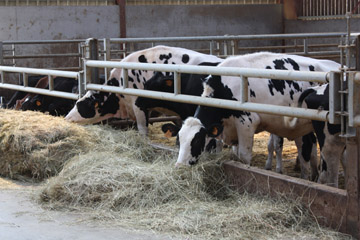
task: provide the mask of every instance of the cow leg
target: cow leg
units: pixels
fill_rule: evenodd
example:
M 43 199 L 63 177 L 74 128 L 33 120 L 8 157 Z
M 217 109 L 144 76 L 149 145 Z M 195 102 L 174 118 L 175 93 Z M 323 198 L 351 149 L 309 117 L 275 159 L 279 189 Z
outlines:
M 272 165 L 273 153 L 275 149 L 276 157 L 276 172 L 278 173 L 282 173 L 282 158 L 283 142 L 283 138 L 273 134 L 271 134 L 270 137 L 268 144 L 268 159 L 267 159 L 265 168 L 266 170 L 270 170 L 272 169 Z
M 298 158 L 300 163 L 301 173 L 301 178 L 303 179 L 307 179 L 308 181 L 310 173 L 309 172 L 310 166 L 310 162 L 305 160 L 303 156 L 303 150 L 302 148 L 303 144 L 302 137 L 300 137 L 295 139 L 295 143 L 298 151 Z
M 143 135 L 147 135 L 148 133 L 148 116 L 147 112 L 143 111 L 134 104 L 133 103 L 134 114 L 135 114 L 138 131 Z
M 342 158 L 345 147 L 345 145 L 339 137 L 334 135 L 327 135 L 323 146 L 321 150 L 320 176 L 318 182 L 321 183 L 326 184 L 330 186 L 338 187 L 338 179 L 339 167 L 340 159 Z
M 253 141 L 257 126 L 260 122 L 259 118 L 257 114 L 251 114 L 252 119 L 252 123 L 251 121 L 247 122 L 241 121 L 236 121 L 236 127 L 238 140 L 237 155 L 239 158 L 247 164 L 251 164 L 252 155 Z

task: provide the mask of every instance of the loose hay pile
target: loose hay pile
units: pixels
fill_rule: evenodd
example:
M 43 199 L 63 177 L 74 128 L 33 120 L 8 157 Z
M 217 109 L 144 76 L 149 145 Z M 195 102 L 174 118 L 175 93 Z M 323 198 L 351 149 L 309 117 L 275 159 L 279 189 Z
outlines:
M 174 165 L 176 157 L 173 153 L 160 151 L 149 145 L 146 139 L 133 130 L 125 131 L 116 131 L 103 127 L 91 128 L 93 134 L 103 140 L 92 146 L 92 150 L 85 154 L 77 155 L 67 162 L 59 175 L 50 179 L 39 194 L 39 201 L 45 206 L 55 209 L 64 209 L 91 212 L 96 219 L 107 221 L 131 228 L 141 228 L 181 235 L 182 237 L 194 239 L 270 239 L 278 238 L 285 239 L 323 239 L 346 238 L 346 236 L 319 228 L 312 218 L 298 203 L 284 200 L 280 198 L 276 200 L 245 194 L 239 194 L 232 191 L 228 188 L 221 166 L 221 159 L 231 157 L 222 155 L 203 156 L 199 164 L 194 167 L 175 169 Z
M 11 110 L 0 109 L 0 175 L 16 179 L 22 179 L 41 180 L 50 176 L 54 176 L 61 170 L 64 163 L 72 157 L 88 150 L 91 143 L 93 144 L 98 140 L 91 134 L 86 131 L 83 127 L 68 123 L 61 118 L 30 111 L 23 112 Z

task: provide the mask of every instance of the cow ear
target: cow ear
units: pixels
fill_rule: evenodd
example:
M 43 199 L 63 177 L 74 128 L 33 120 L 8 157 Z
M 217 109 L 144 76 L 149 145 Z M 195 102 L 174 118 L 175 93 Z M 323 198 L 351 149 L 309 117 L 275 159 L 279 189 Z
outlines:
M 162 130 L 165 134 L 165 137 L 169 138 L 170 137 L 176 136 L 180 129 L 176 125 L 172 124 L 165 124 L 162 126 Z
M 215 137 L 219 136 L 222 132 L 223 130 L 223 126 L 220 124 L 216 124 L 212 125 L 208 130 L 207 133 L 209 137 Z
M 166 86 L 171 87 L 173 86 L 173 80 L 172 79 L 169 79 L 165 80 L 165 82 Z

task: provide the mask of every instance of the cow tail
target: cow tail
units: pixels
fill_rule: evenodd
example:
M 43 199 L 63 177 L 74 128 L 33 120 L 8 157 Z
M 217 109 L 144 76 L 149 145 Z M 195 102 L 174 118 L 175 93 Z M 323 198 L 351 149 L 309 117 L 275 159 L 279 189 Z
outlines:
M 298 118 L 294 117 L 289 117 L 285 116 L 284 119 L 284 123 L 286 127 L 291 129 L 295 128 L 297 124 Z M 311 89 L 306 89 L 300 96 L 298 100 L 298 104 L 297 107 L 302 107 L 302 105 L 306 97 L 310 94 L 314 92 L 314 89 L 309 88 Z
M 309 88 L 311 89 L 306 89 L 300 96 L 298 102 L 298 107 L 302 107 L 302 104 L 305 98 L 310 94 L 314 92 L 314 89 L 313 89 Z

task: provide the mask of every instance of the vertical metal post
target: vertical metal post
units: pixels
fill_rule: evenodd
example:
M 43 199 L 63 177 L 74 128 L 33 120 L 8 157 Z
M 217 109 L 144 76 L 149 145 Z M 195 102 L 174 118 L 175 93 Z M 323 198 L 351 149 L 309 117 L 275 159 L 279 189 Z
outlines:
M 244 103 L 248 101 L 248 78 L 244 76 L 240 76 L 241 81 L 240 82 L 240 92 L 241 90 L 240 99 L 240 103 Z
M 91 70 L 86 64 L 86 60 L 84 60 L 84 74 L 85 78 L 84 79 L 85 87 L 86 89 L 86 84 L 88 83 L 92 83 L 91 74 L 92 76 Z
M 307 55 L 308 53 L 308 40 L 306 37 L 304 40 L 304 47 L 303 51 L 304 49 L 304 54 Z
M 48 80 L 49 90 L 52 91 L 54 90 L 54 77 L 50 75 L 48 75 Z
M 4 84 L 4 73 L 5 72 L 1 71 L 0 72 L 1 83 Z
M 124 89 L 128 87 L 128 70 L 124 68 L 122 70 L 121 77 L 123 80 L 123 86 L 122 86 Z
M 98 43 L 97 39 L 92 38 L 88 38 L 85 43 L 86 49 L 86 59 L 97 60 L 98 60 Z M 91 82 L 94 83 L 99 83 L 99 81 L 98 68 L 92 68 L 91 71 Z M 86 80 L 89 81 L 89 79 Z
M 174 72 L 174 93 L 175 95 L 180 94 L 181 94 L 181 73 L 177 72 Z
M 209 52 L 210 55 L 214 55 L 214 41 L 210 41 L 210 54 Z
M 24 73 L 22 74 L 23 80 L 23 85 L 24 87 L 28 87 L 28 78 L 26 73 Z
M 79 98 L 80 98 L 85 94 L 86 78 L 84 72 L 85 71 L 80 71 L 78 75 L 78 90 Z
M 340 119 L 339 115 L 338 115 L 341 110 L 341 96 L 339 93 L 341 87 L 342 81 L 342 76 L 341 72 L 331 72 L 330 74 L 329 89 L 329 122 L 332 124 L 340 124 Z
M 0 65 L 3 65 L 3 61 L 4 63 L 3 58 L 3 43 L 4 42 L 0 41 Z
M 109 61 L 111 60 L 110 43 L 110 39 L 106 38 L 104 38 L 104 51 L 105 51 L 104 55 L 104 59 L 105 61 Z M 110 69 L 108 68 L 104 68 L 105 79 L 108 79 L 110 74 Z

